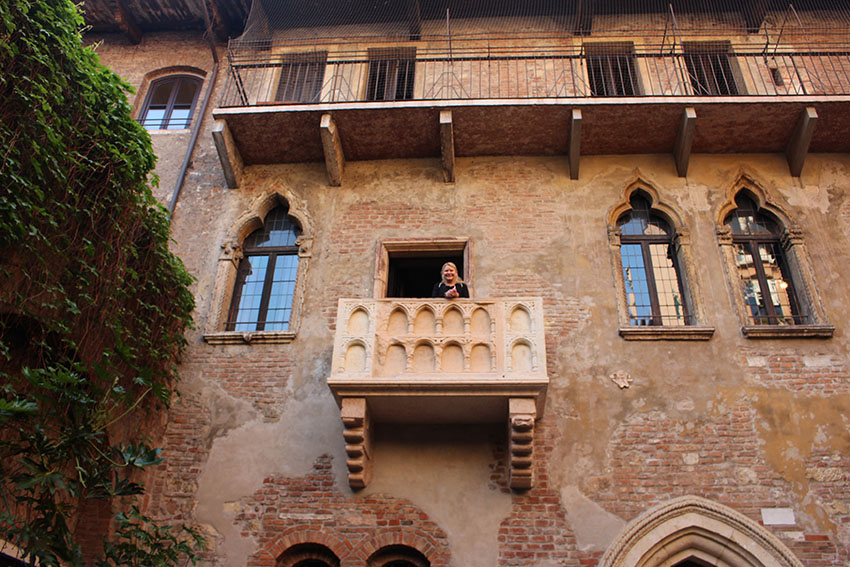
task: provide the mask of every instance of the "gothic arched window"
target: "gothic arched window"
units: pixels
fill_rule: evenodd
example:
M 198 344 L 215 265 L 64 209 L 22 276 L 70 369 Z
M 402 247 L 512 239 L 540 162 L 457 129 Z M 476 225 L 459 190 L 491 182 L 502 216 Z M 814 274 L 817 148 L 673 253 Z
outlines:
M 809 322 L 797 295 L 782 241 L 783 229 L 777 220 L 761 210 L 753 199 L 745 193 L 741 193 L 735 200 L 737 207 L 726 217 L 725 222 L 731 232 L 735 258 L 735 264 L 750 325 L 785 325 L 804 324 Z
M 620 233 L 620 246 L 621 264 L 624 281 L 629 323 L 634 326 L 662 325 L 669 326 L 687 325 L 691 322 L 686 303 L 683 298 L 681 276 L 675 249 L 674 232 L 669 223 L 661 216 L 652 210 L 648 196 L 637 190 L 630 198 L 631 209 L 620 217 L 617 223 Z
M 247 237 L 242 246 L 243 256 L 239 266 L 226 329 L 230 331 L 285 331 L 289 329 L 299 258 L 296 240 L 302 231 L 288 215 L 286 208 L 278 207 L 269 212 L 262 226 Z

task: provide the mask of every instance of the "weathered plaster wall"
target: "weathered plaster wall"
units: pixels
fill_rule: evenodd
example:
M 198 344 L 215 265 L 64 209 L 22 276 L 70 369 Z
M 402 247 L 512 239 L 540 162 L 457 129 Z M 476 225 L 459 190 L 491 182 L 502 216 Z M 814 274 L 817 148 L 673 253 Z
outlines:
M 347 163 L 342 188 L 327 187 L 323 164 L 249 167 L 239 189 L 225 190 L 204 131 L 186 192 L 181 196 L 174 222 L 176 248 L 198 279 L 196 321 L 183 371 L 182 397 L 175 401 L 166 438 L 167 465 L 162 466 L 152 490 L 152 512 L 204 524 L 215 542 L 208 561 L 215 565 L 270 565 L 278 552 L 308 530 L 355 566 L 378 533 L 406 533 L 431 550 L 434 565 L 593 565 L 627 522 L 650 507 L 684 494 L 703 496 L 729 506 L 758 521 L 764 508 L 791 508 L 795 524 L 769 527 L 808 565 L 844 565 L 850 558 L 850 463 L 848 346 L 842 315 L 850 303 L 850 291 L 842 279 L 850 232 L 850 156 L 810 155 L 802 179 L 791 178 L 782 155 L 692 156 L 688 178 L 678 178 L 670 155 L 583 157 L 580 181 L 570 181 L 566 158 L 459 158 L 455 185 L 441 183 L 438 160 Z M 543 295 L 551 385 L 545 415 L 537 426 L 537 487 L 526 493 L 510 493 L 506 487 L 506 436 L 500 427 L 377 427 L 374 480 L 366 490 L 354 493 L 346 485 L 342 430 L 335 404 L 327 388 L 337 298 L 371 296 L 378 239 L 468 236 L 473 242 L 475 296 Z M 315 235 L 300 330 L 293 344 L 209 346 L 200 337 L 210 308 L 215 270 L 227 230 L 258 194 L 283 187 L 305 202 Z M 830 340 L 755 340 L 743 338 L 715 234 L 715 215 L 740 172 L 748 173 L 803 229 L 820 295 L 837 334 Z M 637 176 L 650 183 L 689 227 L 699 290 L 714 337 L 708 342 L 625 341 L 618 336 L 618 309 L 605 218 Z M 608 376 L 622 369 L 635 379 L 622 390 Z

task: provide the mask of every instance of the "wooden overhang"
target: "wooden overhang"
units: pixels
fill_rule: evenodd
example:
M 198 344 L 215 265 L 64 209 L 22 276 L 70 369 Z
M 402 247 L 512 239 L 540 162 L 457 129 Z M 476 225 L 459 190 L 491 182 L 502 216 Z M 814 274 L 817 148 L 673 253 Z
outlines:
M 818 97 L 768 97 L 572 99 L 568 101 L 551 99 L 369 102 L 219 108 L 214 111 L 218 129 L 227 129 L 231 144 L 218 147 L 223 161 L 245 165 L 330 161 L 341 165 L 330 173 L 334 185 L 342 183 L 342 163 L 348 161 L 414 158 L 441 158 L 446 181 L 453 180 L 455 158 L 479 156 L 565 156 L 574 179 L 578 177 L 578 156 L 638 154 L 671 154 L 671 165 L 684 177 L 691 153 L 724 154 L 776 153 L 787 155 L 791 174 L 799 176 L 807 153 L 850 152 L 850 96 Z M 323 127 L 333 123 L 333 144 L 323 143 Z M 336 152 L 328 157 L 328 148 Z

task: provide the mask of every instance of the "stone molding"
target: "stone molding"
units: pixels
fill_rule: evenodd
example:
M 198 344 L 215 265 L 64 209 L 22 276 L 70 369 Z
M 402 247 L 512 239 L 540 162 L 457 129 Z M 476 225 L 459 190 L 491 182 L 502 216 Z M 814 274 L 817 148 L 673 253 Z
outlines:
M 597 567 L 669 567 L 690 557 L 695 557 L 708 564 L 720 567 L 803 567 L 802 562 L 773 534 L 753 520 L 727 506 L 696 496 L 684 496 L 659 505 L 631 521 L 601 559 Z
M 834 327 L 828 323 L 825 310 L 815 283 L 814 274 L 806 247 L 804 233 L 801 227 L 795 224 L 785 209 L 769 201 L 767 191 L 748 174 L 741 172 L 727 191 L 726 198 L 717 211 L 715 231 L 734 304 L 741 324 L 743 335 L 748 338 L 828 338 L 833 335 Z M 725 223 L 726 218 L 737 208 L 736 199 L 743 190 L 752 196 L 759 208 L 775 218 L 783 228 L 780 240 L 801 308 L 801 315 L 806 316 L 808 322 L 798 325 L 753 325 L 740 290 L 740 277 L 737 269 L 735 249 L 731 230 Z
M 285 187 L 263 192 L 255 198 L 248 209 L 233 222 L 221 246 L 215 278 L 210 311 L 203 337 L 207 343 L 216 345 L 227 344 L 279 344 L 292 342 L 299 328 L 305 293 L 307 275 L 312 254 L 313 240 L 312 223 L 306 209 L 306 204 Z M 289 329 L 285 331 L 226 331 L 225 327 L 232 300 L 240 260 L 243 256 L 242 243 L 247 236 L 262 226 L 266 215 L 278 205 L 288 208 L 288 215 L 293 218 L 302 231 L 296 240 L 298 248 L 298 264 Z
M 661 201 L 657 190 L 637 174 L 632 182 L 624 188 L 620 201 L 609 210 L 607 233 L 612 260 L 613 274 L 616 292 L 620 324 L 619 331 L 620 336 L 627 340 L 709 340 L 713 334 L 713 327 L 703 325 L 706 319 L 701 297 L 702 297 L 691 251 L 690 232 L 684 225 L 681 216 L 673 206 Z M 617 224 L 620 218 L 631 209 L 630 199 L 636 191 L 640 191 L 649 197 L 651 210 L 663 217 L 674 231 L 673 245 L 682 284 L 682 297 L 691 318 L 697 324 L 688 326 L 690 331 L 682 331 L 680 327 L 658 326 L 650 330 L 630 331 L 638 328 L 630 325 L 628 306 L 626 296 L 626 285 L 622 271 L 621 239 L 622 234 Z

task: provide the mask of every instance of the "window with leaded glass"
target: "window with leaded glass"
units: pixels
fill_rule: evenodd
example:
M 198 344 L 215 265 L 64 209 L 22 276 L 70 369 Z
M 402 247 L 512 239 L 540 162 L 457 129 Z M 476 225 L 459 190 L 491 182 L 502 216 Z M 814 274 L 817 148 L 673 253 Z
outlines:
M 289 327 L 299 258 L 296 240 L 300 233 L 300 229 L 287 214 L 287 209 L 278 207 L 266 216 L 263 227 L 250 234 L 242 245 L 243 256 L 238 269 L 237 278 L 227 326 L 227 331 L 287 331 Z
M 633 326 L 678 326 L 692 324 L 682 292 L 683 288 L 675 250 L 674 233 L 670 225 L 664 218 L 653 211 L 648 197 L 637 190 L 630 199 L 631 210 L 619 218 L 621 267 L 623 274 L 629 323 Z
M 791 325 L 808 323 L 807 317 L 802 313 L 800 302 L 796 293 L 781 238 L 783 229 L 775 219 L 760 210 L 755 201 L 743 192 L 735 201 L 737 208 L 728 215 L 725 221 L 731 232 L 734 251 L 735 264 L 750 324 L 759 325 Z

